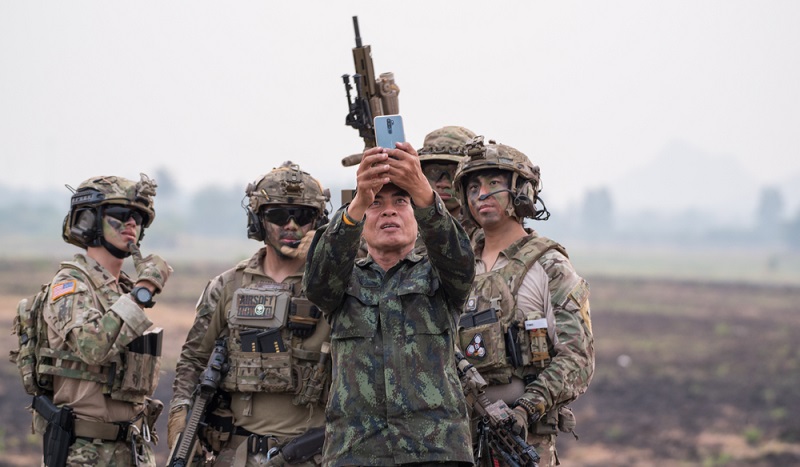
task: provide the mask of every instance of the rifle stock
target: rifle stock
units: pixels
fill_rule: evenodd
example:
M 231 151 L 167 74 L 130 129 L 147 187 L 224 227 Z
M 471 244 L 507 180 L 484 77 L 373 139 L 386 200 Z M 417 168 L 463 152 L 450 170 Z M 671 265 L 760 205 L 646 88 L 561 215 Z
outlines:
M 220 382 L 227 370 L 227 343 L 225 339 L 218 339 L 215 344 L 215 348 L 210 357 L 208 365 L 201 376 L 193 404 L 188 413 L 186 425 L 172 449 L 167 463 L 167 467 L 184 467 L 190 464 L 198 448 L 198 429 L 207 417 L 207 410 L 210 402 L 216 392 Z
M 365 150 L 376 146 L 373 120 L 375 116 L 399 114 L 399 88 L 395 82 L 393 73 L 389 72 L 380 74 L 376 79 L 371 50 L 371 46 L 362 44 L 357 16 L 353 16 L 356 46 L 352 50 L 355 72 L 352 77 L 355 88 L 355 95 L 350 94 L 353 89 L 350 80 L 350 75 L 346 74 L 342 75 L 348 103 L 348 112 L 345 123 L 358 131 L 365 144 Z M 342 165 L 347 166 L 357 165 L 361 159 L 360 153 L 343 158 Z
M 491 403 L 485 395 L 485 390 L 488 384 L 473 365 L 459 351 L 455 351 L 458 373 L 468 401 L 481 419 L 478 426 L 479 440 L 478 450 L 476 456 L 476 464 L 484 465 L 487 456 L 491 466 L 493 452 L 498 453 L 506 466 L 536 467 L 540 457 L 533 447 L 528 444 L 525 439 L 514 433 L 511 427 L 514 422 L 509 416 L 510 409 L 502 399 Z

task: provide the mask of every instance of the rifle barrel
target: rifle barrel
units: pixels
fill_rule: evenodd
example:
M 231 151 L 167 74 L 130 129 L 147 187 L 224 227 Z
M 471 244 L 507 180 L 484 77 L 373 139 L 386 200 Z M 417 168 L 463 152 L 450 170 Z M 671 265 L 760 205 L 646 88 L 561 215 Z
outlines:
M 355 37 L 356 45 L 358 48 L 362 47 L 362 41 L 360 35 L 359 26 L 357 16 L 352 16 L 355 33 Z

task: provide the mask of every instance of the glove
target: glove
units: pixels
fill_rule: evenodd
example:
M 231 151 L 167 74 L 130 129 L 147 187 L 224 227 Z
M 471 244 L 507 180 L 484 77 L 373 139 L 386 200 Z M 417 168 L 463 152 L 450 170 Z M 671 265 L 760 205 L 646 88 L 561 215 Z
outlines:
M 316 230 L 309 230 L 301 239 L 299 243 L 296 247 L 293 247 L 286 245 L 281 246 L 280 251 L 283 255 L 293 258 L 297 258 L 299 257 L 306 258 L 311 244 L 312 244 Z
M 167 431 L 168 445 L 171 451 L 183 430 L 185 429 L 186 423 L 186 419 L 188 415 L 188 407 L 183 405 L 172 409 L 169 413 Z
M 158 255 L 149 255 L 143 258 L 139 249 L 132 241 L 129 246 L 129 248 L 139 280 L 151 282 L 156 288 L 156 292 L 160 292 L 166 283 L 169 276 L 173 271 L 172 267 Z
M 516 409 L 522 409 L 527 415 L 527 419 L 528 425 L 535 425 L 541 417 L 545 414 L 545 405 L 543 400 L 535 396 L 533 397 L 520 397 L 514 405 Z
M 526 410 L 520 406 L 516 406 L 512 411 L 513 418 L 513 422 L 512 429 L 516 435 L 520 436 L 524 439 L 526 438 L 528 430 L 528 414 Z

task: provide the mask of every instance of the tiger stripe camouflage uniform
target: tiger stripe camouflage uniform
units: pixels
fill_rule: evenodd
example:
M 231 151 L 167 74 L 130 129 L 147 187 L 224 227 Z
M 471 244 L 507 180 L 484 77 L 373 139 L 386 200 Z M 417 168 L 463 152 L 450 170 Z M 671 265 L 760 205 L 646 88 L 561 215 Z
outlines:
M 396 265 L 384 273 L 371 257 L 355 260 L 364 222 L 350 226 L 343 222 L 342 214 L 348 207 L 340 209 L 312 249 L 304 278 L 304 287 L 309 298 L 321 308 L 332 325 L 333 380 L 327 409 L 326 439 L 323 462 L 329 466 L 356 465 L 391 465 L 420 462 L 472 462 L 467 408 L 452 354 L 455 336 L 455 321 L 473 279 L 473 256 L 467 234 L 445 209 L 437 194 L 432 206 L 414 209 L 419 231 L 427 247 L 427 256 L 414 249 Z

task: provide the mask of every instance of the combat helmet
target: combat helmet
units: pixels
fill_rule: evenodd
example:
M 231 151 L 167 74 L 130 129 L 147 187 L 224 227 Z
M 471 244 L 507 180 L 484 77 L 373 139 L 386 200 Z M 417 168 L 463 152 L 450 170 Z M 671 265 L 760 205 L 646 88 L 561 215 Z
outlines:
M 469 142 L 477 135 L 469 129 L 459 126 L 446 126 L 431 132 L 425 137 L 422 148 L 418 150 L 421 163 L 428 162 L 443 162 L 458 163 L 463 157 L 463 145 Z
M 317 212 L 317 217 L 314 224 L 315 228 L 327 221 L 325 205 L 330 199 L 330 191 L 322 186 L 320 182 L 308 173 L 300 170 L 299 165 L 287 160 L 281 165 L 247 186 L 245 194 L 249 201 L 245 209 L 248 215 L 248 221 L 247 230 L 249 238 L 264 242 L 266 238 L 266 233 L 260 218 L 261 211 L 266 207 L 272 205 L 296 205 L 314 208 Z
M 510 192 L 512 202 L 507 210 L 508 214 L 521 222 L 524 218 L 531 218 L 537 220 L 548 220 L 549 212 L 539 196 L 541 189 L 540 170 L 538 166 L 532 164 L 526 155 L 514 148 L 503 144 L 499 144 L 492 140 L 484 144 L 484 136 L 477 136 L 465 145 L 463 149 L 464 158 L 460 161 L 456 171 L 454 183 L 459 194 L 459 198 L 464 206 L 468 206 L 466 198 L 467 194 L 465 185 L 469 174 L 486 170 L 501 170 L 511 172 L 510 186 L 506 191 Z M 467 215 L 472 218 L 470 211 L 466 209 Z M 537 202 L 541 203 L 541 210 L 537 206 Z
M 110 205 L 126 206 L 137 209 L 142 215 L 141 231 L 137 244 L 143 239 L 145 228 L 150 226 L 155 217 L 153 202 L 156 193 L 157 183 L 142 173 L 138 182 L 116 176 L 99 176 L 90 178 L 82 182 L 77 189 L 67 186 L 73 193 L 71 198 L 70 209 L 64 220 L 62 230 L 62 238 L 68 243 L 84 248 L 92 246 L 103 246 L 116 257 L 121 258 L 127 257 L 130 253 L 119 249 L 104 240 L 102 227 L 103 211 Z

